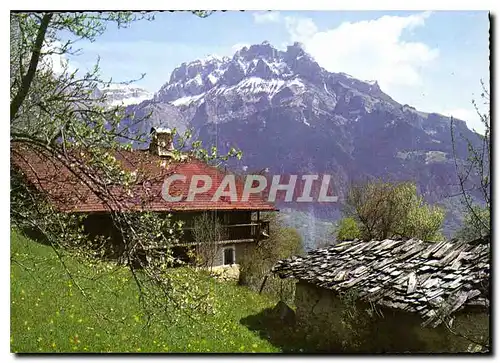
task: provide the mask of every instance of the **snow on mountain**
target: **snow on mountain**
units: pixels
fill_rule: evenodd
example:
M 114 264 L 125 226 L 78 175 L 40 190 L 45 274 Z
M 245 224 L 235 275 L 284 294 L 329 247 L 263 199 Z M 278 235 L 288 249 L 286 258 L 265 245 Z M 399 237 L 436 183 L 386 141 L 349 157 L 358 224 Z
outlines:
M 115 106 L 120 105 L 126 106 L 134 104 L 138 104 L 145 100 L 151 99 L 154 95 L 152 93 L 142 88 L 135 86 L 131 85 L 119 84 L 111 84 L 99 90 L 107 97 L 107 104 L 111 106 Z
M 353 93 L 368 93 L 377 96 L 384 95 L 387 102 L 394 102 L 391 98 L 381 92 L 377 81 L 368 81 L 364 82 L 344 73 L 330 73 L 320 67 L 310 55 L 306 53 L 299 43 L 294 43 L 284 51 L 278 50 L 265 41 L 261 44 L 241 47 L 232 57 L 217 57 L 213 56 L 184 63 L 174 69 L 168 82 L 154 95 L 154 102 L 168 103 L 181 108 L 199 106 L 214 96 L 222 100 L 238 98 L 246 102 L 258 102 L 263 95 L 270 102 L 274 102 L 274 97 L 296 96 L 312 89 L 311 86 L 320 85 L 327 98 L 336 99 L 333 88 L 334 84 L 341 84 L 346 87 L 353 89 Z M 366 102 L 371 108 L 377 101 Z M 325 101 L 334 107 L 335 101 Z
M 237 119 L 244 119 L 269 109 L 290 108 L 303 125 L 315 127 L 315 118 L 329 118 L 334 125 L 350 125 L 377 114 L 388 114 L 381 128 L 400 127 L 402 122 L 409 122 L 427 135 L 444 132 L 448 127 L 448 120 L 418 111 L 407 105 L 401 105 L 381 90 L 377 80 L 359 80 L 348 74 L 341 72 L 336 73 L 325 70 L 304 50 L 300 43 L 287 46 L 285 50 L 278 50 L 266 41 L 262 43 L 243 47 L 235 52 L 232 57 L 209 56 L 205 58 L 183 63 L 173 70 L 169 80 L 153 96 L 144 90 L 120 85 L 114 86 L 107 91 L 113 104 L 120 102 L 126 104 L 137 103 L 145 99 L 151 99 L 151 104 L 175 108 L 168 112 L 180 112 L 187 123 L 222 123 Z M 269 121 L 261 117 L 260 125 L 265 125 Z
M 202 95 L 190 96 L 182 97 L 170 102 L 172 105 L 177 106 L 188 106 L 197 101 L 201 99 L 204 95 L 205 94 L 200 94 Z

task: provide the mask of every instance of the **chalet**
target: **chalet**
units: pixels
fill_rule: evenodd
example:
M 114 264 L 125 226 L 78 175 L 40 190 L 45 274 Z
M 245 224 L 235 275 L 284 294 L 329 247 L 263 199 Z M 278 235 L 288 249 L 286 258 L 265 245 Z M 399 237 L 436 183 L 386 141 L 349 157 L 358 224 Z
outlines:
M 33 152 L 26 145 L 16 145 L 11 148 L 11 162 L 22 172 L 32 185 L 45 194 L 58 209 L 67 213 L 86 214 L 85 227 L 89 235 L 104 235 L 110 237 L 118 245 L 122 237 L 111 221 L 110 211 L 150 211 L 160 213 L 171 213 L 174 219 L 182 220 L 185 224 L 183 238 L 175 250 L 178 256 L 184 256 L 187 249 L 200 242 L 195 240 L 193 232 L 195 218 L 204 213 L 208 213 L 219 220 L 223 230 L 223 239 L 219 241 L 220 248 L 213 265 L 228 265 L 237 264 L 246 248 L 253 246 L 256 242 L 269 236 L 269 222 L 261 220 L 260 212 L 275 212 L 275 207 L 258 194 L 250 195 L 247 201 L 235 200 L 223 197 L 215 201 L 213 197 L 218 185 L 227 173 L 206 163 L 184 154 L 180 160 L 173 158 L 173 145 L 169 129 L 153 129 L 151 146 L 147 150 L 115 151 L 114 158 L 128 171 L 135 172 L 140 176 L 134 188 L 135 199 L 127 196 L 120 190 L 114 190 L 114 196 L 121 201 L 116 204 L 103 200 L 77 178 L 60 162 Z M 209 176 L 213 182 L 211 187 L 191 201 L 188 194 L 189 181 L 196 175 Z M 185 179 L 186 183 L 172 183 L 169 193 L 179 196 L 175 202 L 167 201 L 161 194 L 165 179 L 174 174 L 182 175 Z M 240 194 L 244 184 L 236 178 L 236 189 Z
M 325 350 L 343 348 L 349 351 L 366 352 L 461 352 L 485 349 L 489 344 L 489 316 L 490 296 L 489 291 L 490 247 L 488 238 L 469 243 L 455 240 L 432 243 L 416 240 L 350 241 L 310 252 L 306 257 L 296 257 L 278 262 L 272 270 L 281 278 L 295 278 L 297 282 L 295 299 L 296 309 L 296 319 L 312 336 L 316 336 Z M 353 308 L 362 313 L 349 322 L 348 316 L 353 314 Z M 353 329 L 352 323 L 359 324 Z

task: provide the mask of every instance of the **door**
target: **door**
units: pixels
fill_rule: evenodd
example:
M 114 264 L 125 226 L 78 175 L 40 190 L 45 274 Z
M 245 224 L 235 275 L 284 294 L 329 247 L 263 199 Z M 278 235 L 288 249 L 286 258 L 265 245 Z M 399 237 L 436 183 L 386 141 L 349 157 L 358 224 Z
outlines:
M 234 247 L 228 247 L 224 248 L 223 264 L 226 265 L 231 265 L 235 263 L 235 251 Z

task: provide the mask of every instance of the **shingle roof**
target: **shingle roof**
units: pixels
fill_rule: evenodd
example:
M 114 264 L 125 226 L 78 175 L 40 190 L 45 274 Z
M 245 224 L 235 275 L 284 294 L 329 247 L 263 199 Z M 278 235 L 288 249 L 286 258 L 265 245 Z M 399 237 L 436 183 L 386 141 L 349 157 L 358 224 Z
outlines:
M 11 160 L 37 189 L 45 193 L 49 198 L 60 210 L 68 212 L 93 212 L 118 210 L 181 211 L 224 210 L 272 211 L 276 209 L 274 205 L 268 202 L 258 194 L 250 194 L 248 201 L 240 201 L 244 185 L 241 179 L 236 178 L 236 185 L 238 200 L 234 201 L 223 197 L 216 201 L 211 200 L 224 177 L 228 173 L 194 158 L 181 162 L 172 162 L 166 158 L 157 156 L 145 150 L 125 151 L 115 152 L 114 156 L 121 163 L 123 168 L 129 171 L 136 171 L 140 181 L 133 187 L 133 196 L 127 195 L 121 187 L 111 187 L 111 193 L 120 200 L 120 205 L 107 205 L 97 195 L 66 167 L 58 160 L 52 157 L 46 157 L 24 145 L 12 145 L 11 150 Z M 212 186 L 207 192 L 197 195 L 194 201 L 186 201 L 191 178 L 195 175 L 208 175 L 212 180 Z M 180 174 L 186 176 L 186 182 L 173 182 L 170 187 L 170 196 L 184 195 L 180 202 L 166 202 L 162 196 L 162 188 L 165 178 L 173 174 Z
M 319 249 L 311 252 L 306 257 L 295 257 L 277 262 L 272 271 L 282 278 L 292 277 L 337 292 L 345 292 L 350 289 L 355 289 L 360 299 L 384 306 L 419 313 L 424 320 L 423 325 L 437 326 L 454 312 L 466 306 L 478 306 L 489 309 L 489 290 L 490 248 L 489 243 L 467 243 L 455 240 L 432 243 L 414 239 L 404 240 L 393 240 L 387 239 L 382 241 L 354 241 L 344 242 L 328 248 Z

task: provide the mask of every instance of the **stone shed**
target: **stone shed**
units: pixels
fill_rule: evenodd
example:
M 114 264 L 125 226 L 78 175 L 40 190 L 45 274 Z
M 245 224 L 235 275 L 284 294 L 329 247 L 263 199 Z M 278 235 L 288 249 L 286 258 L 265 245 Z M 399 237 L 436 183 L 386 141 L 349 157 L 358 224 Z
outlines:
M 307 256 L 279 261 L 272 270 L 282 278 L 295 278 L 297 282 L 295 301 L 297 322 L 322 351 L 349 351 L 370 353 L 399 352 L 452 352 L 485 351 L 490 350 L 490 283 L 490 246 L 488 238 L 468 243 L 456 240 L 433 243 L 416 240 L 350 241 L 310 252 Z

